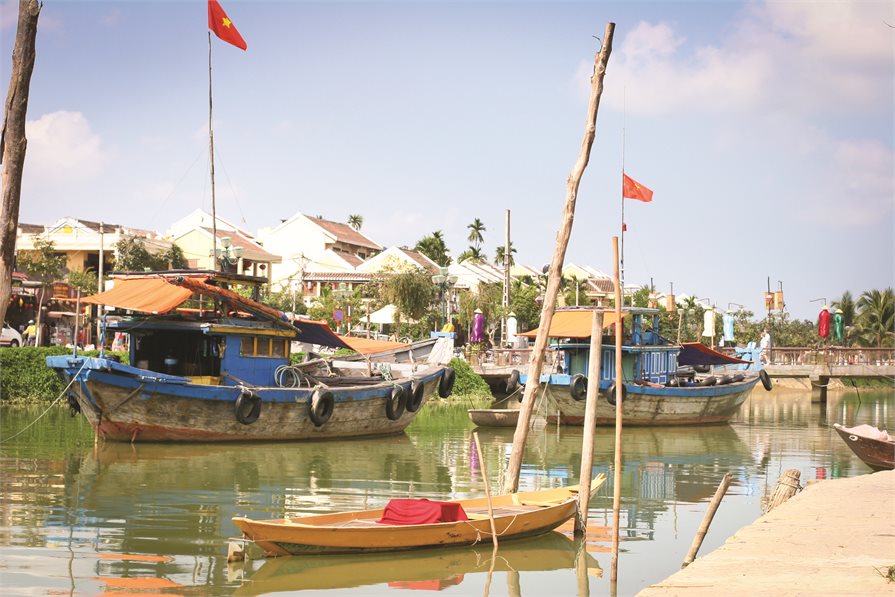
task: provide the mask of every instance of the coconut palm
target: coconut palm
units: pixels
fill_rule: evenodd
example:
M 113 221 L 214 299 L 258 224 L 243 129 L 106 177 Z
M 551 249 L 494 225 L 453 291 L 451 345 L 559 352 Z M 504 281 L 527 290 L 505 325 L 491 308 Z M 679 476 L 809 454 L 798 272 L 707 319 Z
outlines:
M 856 325 L 862 333 L 863 339 L 881 348 L 884 343 L 889 344 L 895 336 L 895 296 L 891 287 L 881 291 L 876 289 L 864 292 L 857 301 L 858 315 Z
M 458 256 L 458 262 L 468 261 L 478 263 L 485 262 L 486 258 L 483 252 L 476 246 L 470 246 Z
M 473 222 L 466 227 L 470 230 L 467 240 L 472 243 L 476 249 L 480 249 L 483 242 L 483 235 L 482 233 L 486 231 L 486 227 L 479 218 L 475 218 Z
M 452 258 L 448 255 L 449 251 L 444 240 L 442 230 L 436 230 L 430 235 L 425 236 L 417 242 L 413 249 L 428 257 L 442 267 L 446 267 L 451 264 Z
M 503 266 L 504 261 L 505 245 L 501 245 L 496 247 L 494 260 L 494 264 L 499 267 Z M 517 251 L 510 241 L 509 262 L 510 266 L 514 265 L 515 261 L 513 256 Z
M 358 214 L 351 214 L 348 218 L 348 225 L 355 230 L 358 231 L 362 228 L 364 217 Z

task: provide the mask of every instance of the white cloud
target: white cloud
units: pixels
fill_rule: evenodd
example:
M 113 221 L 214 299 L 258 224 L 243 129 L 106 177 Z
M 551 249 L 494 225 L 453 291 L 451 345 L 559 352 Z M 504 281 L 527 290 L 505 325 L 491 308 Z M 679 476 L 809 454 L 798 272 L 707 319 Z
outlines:
M 52 179 L 61 182 L 68 180 L 91 178 L 100 172 L 109 157 L 101 139 L 92 129 L 86 118 L 79 112 L 59 111 L 43 115 L 35 121 L 27 121 L 26 126 L 27 145 L 25 175 L 35 179 Z

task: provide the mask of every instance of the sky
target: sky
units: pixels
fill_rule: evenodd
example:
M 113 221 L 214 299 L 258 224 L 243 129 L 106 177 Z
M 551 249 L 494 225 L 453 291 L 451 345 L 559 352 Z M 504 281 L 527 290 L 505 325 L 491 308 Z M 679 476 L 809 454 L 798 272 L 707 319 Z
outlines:
M 654 284 L 660 292 L 697 295 L 723 309 L 741 306 L 761 316 L 766 288 L 783 289 L 790 317 L 814 320 L 822 302 L 895 285 L 895 152 L 895 3 L 835 1 L 494 2 L 222 0 L 223 7 L 249 46 L 245 52 L 212 37 L 216 201 L 218 214 L 255 233 L 299 212 L 345 222 L 351 213 L 364 216 L 362 232 L 383 245 L 413 245 L 424 236 L 441 229 L 454 258 L 467 247 L 468 224 L 477 217 L 486 225 L 484 250 L 490 259 L 504 238 L 505 210 L 511 210 L 511 234 L 517 262 L 540 268 L 551 260 L 565 200 L 566 183 L 581 148 L 593 65 L 608 21 L 616 24 L 591 157 L 579 190 L 572 235 L 565 261 L 613 273 L 612 237 L 621 235 L 621 170 L 655 192 L 652 203 L 625 200 L 624 275 L 626 284 Z M 198 207 L 210 212 L 207 3 L 203 1 L 111 2 L 45 0 L 39 21 L 36 62 L 31 84 L 20 222 L 47 225 L 66 215 L 161 231 Z M 0 0 L 0 81 L 9 82 L 18 0 Z

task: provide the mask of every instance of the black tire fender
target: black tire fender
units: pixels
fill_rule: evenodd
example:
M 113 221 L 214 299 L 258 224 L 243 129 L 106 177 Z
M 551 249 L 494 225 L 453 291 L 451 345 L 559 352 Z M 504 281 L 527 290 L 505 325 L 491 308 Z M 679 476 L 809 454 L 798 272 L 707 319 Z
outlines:
M 506 383 L 505 390 L 507 394 L 511 394 L 520 388 L 520 372 L 514 368 L 510 374 L 508 378 Z
M 401 386 L 395 386 L 391 391 L 391 393 L 387 396 L 385 405 L 386 409 L 386 415 L 388 419 L 394 421 L 399 419 L 403 414 L 405 409 L 407 398 L 407 391 Z
M 726 385 L 730 383 L 731 383 L 731 376 L 725 374 L 721 376 L 718 380 L 717 384 L 720 385 Z
M 420 380 L 414 380 L 411 385 L 411 391 L 406 402 L 406 411 L 413 413 L 419 409 L 423 402 L 425 394 L 425 384 Z
M 314 392 L 309 403 L 309 409 L 308 414 L 315 427 L 320 427 L 327 423 L 334 411 L 335 401 L 333 393 L 327 390 L 321 388 Z
M 569 392 L 573 400 L 578 401 L 586 400 L 588 381 L 587 377 L 581 374 L 576 374 L 570 379 Z
M 759 373 L 759 377 L 763 386 L 766 391 L 771 391 L 773 387 L 770 377 L 766 370 L 762 369 Z
M 441 398 L 446 398 L 450 396 L 453 390 L 456 374 L 452 368 L 446 368 L 439 382 L 438 393 Z
M 742 373 L 737 373 L 732 377 L 731 382 L 734 383 L 740 382 L 744 380 L 746 376 Z
M 610 405 L 615 406 L 617 402 L 616 397 L 616 384 L 614 380 L 607 389 L 605 394 L 607 401 Z M 627 399 L 627 389 L 625 384 L 622 384 L 621 388 L 622 398 L 623 401 Z
M 697 383 L 698 386 L 707 387 L 713 386 L 717 384 L 717 380 L 714 376 L 710 376 Z
M 262 403 L 260 396 L 256 393 L 244 387 L 240 393 L 235 402 L 234 408 L 237 421 L 245 425 L 251 424 L 258 420 L 261 411 Z

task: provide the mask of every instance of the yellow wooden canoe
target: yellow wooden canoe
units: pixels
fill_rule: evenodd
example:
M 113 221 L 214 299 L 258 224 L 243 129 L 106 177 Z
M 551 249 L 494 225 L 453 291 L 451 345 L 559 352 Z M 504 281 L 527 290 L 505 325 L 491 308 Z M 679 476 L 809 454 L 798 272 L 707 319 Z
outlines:
M 487 498 L 457 500 L 470 519 L 466 521 L 411 525 L 394 525 L 377 523 L 384 513 L 382 509 L 345 512 L 294 518 L 257 521 L 242 517 L 233 517 L 233 522 L 243 533 L 269 556 L 363 553 L 408 550 L 432 547 L 467 545 L 492 541 Z M 577 510 L 578 486 L 566 487 L 496 496 L 492 498 L 496 531 L 500 541 L 543 534 L 557 527 L 574 516 Z M 599 474 L 591 483 L 591 496 L 605 481 L 605 475 Z

